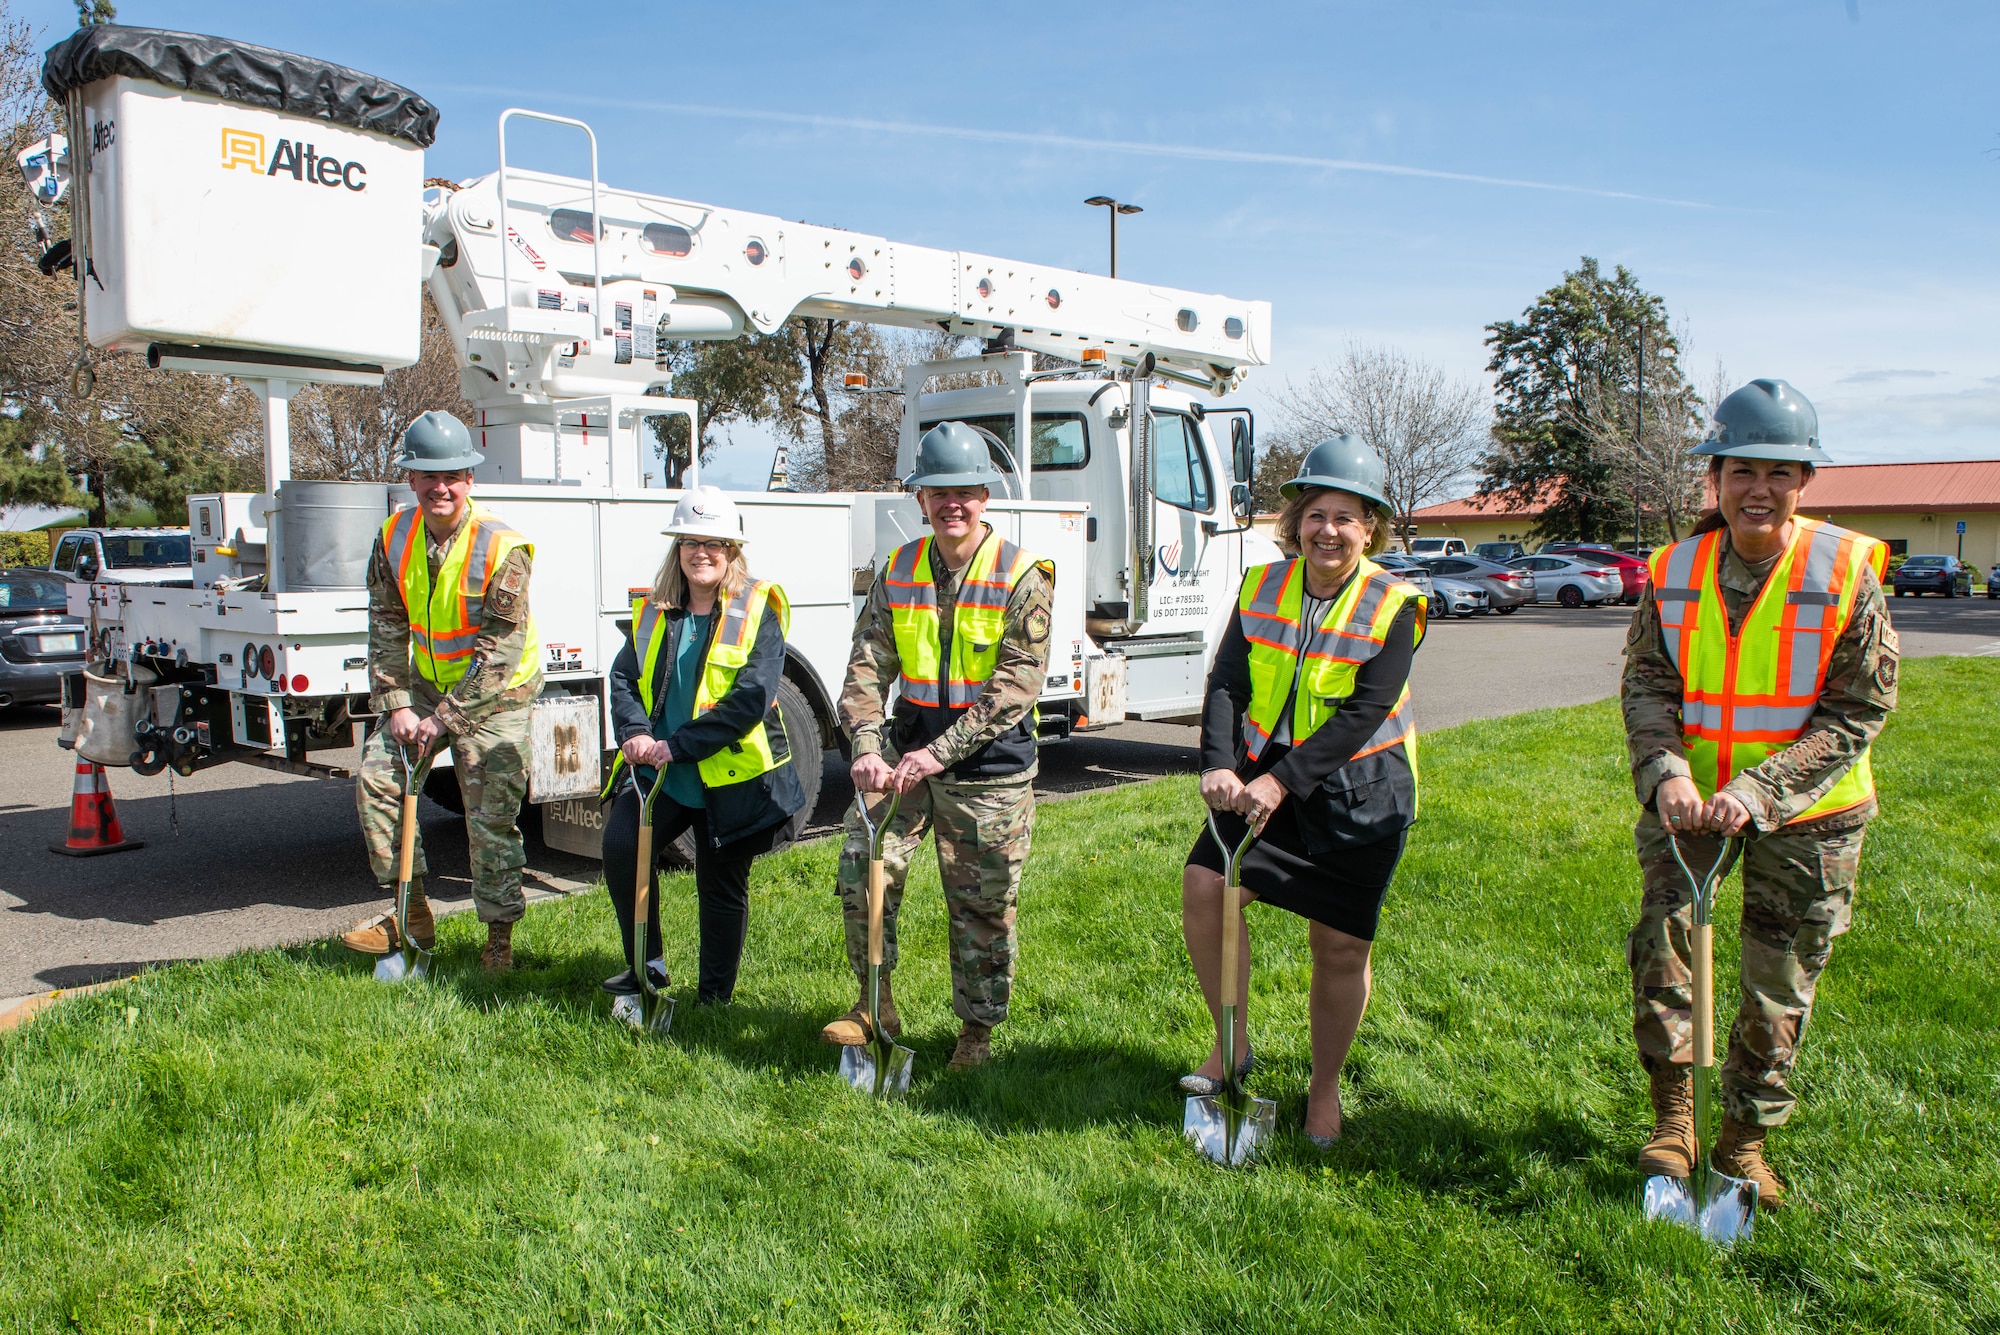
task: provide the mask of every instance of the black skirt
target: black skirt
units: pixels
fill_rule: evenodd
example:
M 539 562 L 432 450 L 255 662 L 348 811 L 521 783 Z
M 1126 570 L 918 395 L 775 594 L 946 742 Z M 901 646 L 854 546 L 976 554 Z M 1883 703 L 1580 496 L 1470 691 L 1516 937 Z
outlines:
M 1259 900 L 1363 940 L 1374 940 L 1382 906 L 1406 841 L 1407 829 L 1366 844 L 1339 848 L 1316 857 L 1308 855 L 1296 819 L 1297 800 L 1289 796 L 1278 807 L 1242 861 L 1241 882 Z M 1205 824 L 1185 863 L 1226 875 L 1227 860 Z M 1244 817 L 1232 812 L 1216 812 L 1216 822 L 1226 840 L 1240 841 L 1248 828 Z

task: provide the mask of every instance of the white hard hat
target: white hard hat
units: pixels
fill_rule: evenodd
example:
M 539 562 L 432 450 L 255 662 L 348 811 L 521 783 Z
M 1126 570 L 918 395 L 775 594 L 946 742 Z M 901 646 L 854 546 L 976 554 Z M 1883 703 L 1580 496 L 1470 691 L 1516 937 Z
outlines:
M 743 521 L 737 505 L 717 487 L 704 484 L 687 491 L 677 505 L 670 526 L 662 532 L 668 536 L 727 540 L 739 543 L 745 542 Z

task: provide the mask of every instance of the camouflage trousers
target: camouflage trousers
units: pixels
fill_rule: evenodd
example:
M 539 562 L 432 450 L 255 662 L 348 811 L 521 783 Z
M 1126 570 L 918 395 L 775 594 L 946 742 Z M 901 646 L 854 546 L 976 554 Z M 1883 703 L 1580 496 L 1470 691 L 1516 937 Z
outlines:
M 947 909 L 954 1012 L 965 1021 L 993 1027 L 1007 1018 L 1016 956 L 1016 905 L 1022 870 L 1029 854 L 1034 812 L 1032 777 L 1025 774 L 1019 782 L 951 783 L 940 777 L 929 779 L 904 798 L 883 839 L 883 855 L 887 880 L 884 917 L 884 971 L 892 969 L 898 957 L 896 922 L 910 863 L 927 830 L 935 830 L 937 859 Z M 869 845 L 858 816 L 850 807 L 838 869 L 838 891 L 842 900 L 847 956 L 858 978 L 866 982 Z
M 498 709 L 468 736 L 448 735 L 453 765 L 464 801 L 473 895 L 479 920 L 486 923 L 518 921 L 526 909 L 520 878 L 526 858 L 517 818 L 527 788 L 530 738 L 530 711 L 526 704 Z M 375 730 L 364 745 L 357 783 L 357 807 L 372 870 L 378 883 L 394 886 L 397 876 L 404 767 L 385 727 Z M 428 871 L 421 833 L 412 858 L 415 876 Z M 430 710 L 420 690 L 415 709 L 427 717 Z
M 1817 982 L 1830 957 L 1833 939 L 1848 930 L 1864 828 L 1813 834 L 1773 833 L 1748 841 L 1742 859 L 1740 996 L 1720 1080 L 1725 1111 L 1740 1122 L 1768 1127 L 1785 1124 L 1797 1101 L 1790 1083 L 1798 1049 L 1811 1013 Z M 1692 1012 L 1690 964 L 1691 889 L 1673 857 L 1668 834 L 1649 810 L 1634 829 L 1644 884 L 1641 915 L 1627 938 L 1627 958 L 1633 984 L 1634 1032 L 1642 1063 L 1648 1070 L 1692 1063 Z M 1721 850 L 1717 837 L 1683 837 L 1683 855 L 1698 874 L 1711 866 Z

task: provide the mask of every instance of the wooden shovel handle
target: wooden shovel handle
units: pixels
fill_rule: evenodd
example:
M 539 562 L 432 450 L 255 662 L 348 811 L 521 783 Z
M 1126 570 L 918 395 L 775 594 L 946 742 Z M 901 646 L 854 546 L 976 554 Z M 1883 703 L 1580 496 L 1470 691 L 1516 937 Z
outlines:
M 884 932 L 883 928 L 886 894 L 886 869 L 884 861 L 871 859 L 868 869 L 868 955 L 870 965 L 879 967 L 883 963 L 884 945 Z
M 417 813 L 419 799 L 417 793 L 406 793 L 402 800 L 398 870 L 399 884 L 406 884 L 412 880 L 415 841 L 418 827 Z
M 639 957 L 632 962 L 635 972 L 643 976 L 648 946 L 647 939 L 651 893 L 654 828 L 650 821 L 642 821 L 638 829 L 636 850 L 637 860 L 636 882 L 634 892 L 633 923 L 635 952 Z

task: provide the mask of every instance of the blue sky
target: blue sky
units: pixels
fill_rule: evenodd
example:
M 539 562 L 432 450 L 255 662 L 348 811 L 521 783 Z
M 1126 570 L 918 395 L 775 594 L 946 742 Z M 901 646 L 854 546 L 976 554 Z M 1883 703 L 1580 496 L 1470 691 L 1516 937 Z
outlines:
M 1761 374 L 1787 377 L 1819 405 L 1825 443 L 1839 461 L 2000 457 L 2000 308 L 1993 208 L 2000 181 L 2000 88 L 1985 67 L 2000 44 L 2000 5 L 1869 0 L 1600 3 L 1076 6 L 797 4 L 250 3 L 120 0 L 120 21 L 225 35 L 336 60 L 410 85 L 444 110 L 428 172 L 462 178 L 493 169 L 495 113 L 512 103 L 583 116 L 599 133 L 605 178 L 619 185 L 951 247 L 1091 269 L 1105 263 L 1104 215 L 1080 200 L 1104 192 L 1146 207 L 1121 230 L 1122 275 L 1274 302 L 1275 364 L 1251 377 L 1252 397 L 1271 394 L 1353 339 L 1394 345 L 1471 378 L 1484 375 L 1483 325 L 1516 314 L 1584 254 L 1627 265 L 1688 324 L 1690 375 L 1705 384 L 1719 356 L 1736 383 Z M 59 38 L 75 21 L 69 0 L 14 0 L 14 11 Z M 767 450 L 749 439 L 729 471 L 759 481 Z

